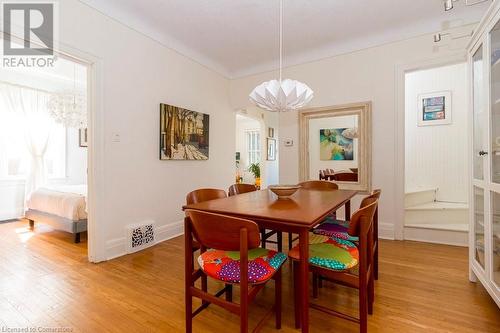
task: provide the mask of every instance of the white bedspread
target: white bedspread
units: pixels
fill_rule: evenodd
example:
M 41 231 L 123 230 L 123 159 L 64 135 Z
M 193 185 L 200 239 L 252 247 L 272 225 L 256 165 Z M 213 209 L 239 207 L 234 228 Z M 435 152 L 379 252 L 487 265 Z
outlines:
M 49 186 L 38 189 L 32 194 L 27 203 L 27 208 L 55 215 L 75 221 L 85 219 L 87 218 L 86 206 L 87 196 L 87 185 L 61 185 L 59 186 Z

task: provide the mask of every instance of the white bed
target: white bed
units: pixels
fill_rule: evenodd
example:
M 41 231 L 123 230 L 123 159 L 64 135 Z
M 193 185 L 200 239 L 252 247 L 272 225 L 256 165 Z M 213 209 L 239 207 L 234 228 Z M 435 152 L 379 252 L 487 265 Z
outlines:
M 87 230 L 87 185 L 59 185 L 57 186 L 48 186 L 37 189 L 30 197 L 27 202 L 26 218 L 30 220 L 30 226 L 33 227 L 35 222 L 39 222 L 50 225 L 56 229 L 72 233 L 74 234 L 76 243 L 80 242 L 80 233 Z

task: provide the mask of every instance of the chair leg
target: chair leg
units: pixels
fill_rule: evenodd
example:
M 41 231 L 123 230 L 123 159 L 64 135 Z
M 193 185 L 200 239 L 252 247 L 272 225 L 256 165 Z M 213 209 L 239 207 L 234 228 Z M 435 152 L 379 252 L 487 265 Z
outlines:
M 283 248 L 282 247 L 283 243 L 282 245 L 282 240 L 283 236 L 281 231 L 278 231 L 277 234 L 277 246 L 278 252 L 282 252 Z
M 265 229 L 261 229 L 261 238 L 262 248 L 266 248 L 266 231 Z
M 315 273 L 314 272 L 312 277 L 313 287 L 313 298 L 318 298 L 318 284 L 320 277 Z
M 276 329 L 281 329 L 282 304 L 282 272 L 281 267 L 275 275 L 275 323 Z
M 201 277 L 201 289 L 205 292 L 209 291 L 208 290 L 208 281 L 207 276 L 203 274 Z M 209 303 L 203 299 L 202 304 L 204 304 Z
M 192 333 L 192 298 L 190 292 L 186 286 L 185 305 L 185 311 L 186 333 Z
M 374 293 L 374 278 L 373 274 L 372 274 L 369 280 L 368 285 L 368 306 L 367 311 L 369 315 L 372 315 L 373 313 Z
M 75 233 L 74 236 L 74 243 L 76 243 L 76 244 L 80 243 L 81 238 L 80 237 L 81 233 L 79 232 L 77 233 Z
M 378 280 L 379 276 L 379 262 L 378 249 L 379 247 L 378 240 L 378 236 L 376 236 L 377 238 L 375 241 L 376 241 L 376 246 L 374 254 L 374 279 L 377 280 Z
M 33 230 L 34 228 L 34 222 L 35 224 L 34 220 L 29 220 L 29 226 L 30 230 Z
M 240 332 L 243 333 L 248 333 L 248 288 L 240 284 Z
M 292 249 L 293 245 L 293 233 L 289 232 L 288 235 L 288 248 L 289 250 Z
M 230 284 L 226 284 L 226 288 L 227 288 L 225 296 L 226 300 L 226 301 L 231 302 L 232 302 L 232 300 L 233 286 Z
M 300 274 L 299 265 L 297 261 L 293 261 L 293 267 L 292 265 L 293 270 L 294 282 L 294 298 L 295 320 L 295 328 L 299 329 L 301 325 L 300 320 L 300 289 L 298 285 L 300 280 Z
M 367 333 L 368 310 L 368 301 L 367 290 L 367 286 L 365 283 L 364 285 L 360 285 L 359 294 L 359 301 L 360 323 L 360 333 Z

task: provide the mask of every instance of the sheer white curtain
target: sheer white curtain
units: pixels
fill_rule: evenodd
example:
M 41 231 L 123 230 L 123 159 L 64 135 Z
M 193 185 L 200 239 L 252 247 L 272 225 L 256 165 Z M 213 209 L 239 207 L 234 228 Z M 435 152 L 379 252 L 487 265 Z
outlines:
M 47 172 L 45 164 L 45 157 L 53 130 L 55 125 L 54 121 L 48 116 L 47 107 L 50 96 L 49 94 L 36 90 L 8 84 L 0 83 L 0 97 L 4 103 L 1 112 L 12 113 L 6 117 L 15 122 L 23 122 L 17 126 L 23 129 L 25 141 L 25 146 L 30 156 L 30 160 L 25 188 L 25 200 L 27 200 L 33 191 L 42 186 L 47 185 Z M 11 123 L 4 126 L 16 126 Z

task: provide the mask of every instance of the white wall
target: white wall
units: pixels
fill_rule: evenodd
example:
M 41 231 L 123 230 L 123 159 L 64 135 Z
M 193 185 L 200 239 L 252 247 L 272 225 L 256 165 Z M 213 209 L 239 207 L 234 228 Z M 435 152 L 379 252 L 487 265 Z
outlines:
M 405 117 L 405 156 L 405 176 L 407 192 L 423 189 L 438 188 L 437 201 L 467 202 L 467 165 L 468 128 L 467 123 L 468 100 L 467 95 L 467 63 L 453 65 L 414 72 L 406 74 L 405 97 L 406 110 Z M 418 108 L 418 96 L 421 94 L 451 90 L 452 123 L 448 125 L 430 126 L 417 126 Z
M 396 109 L 397 71 L 401 66 L 434 59 L 451 57 L 459 53 L 464 55 L 468 38 L 457 39 L 450 42 L 446 40 L 438 45 L 434 43 L 432 34 L 384 45 L 287 68 L 284 71 L 284 77 L 296 79 L 305 82 L 314 90 L 315 96 L 310 105 L 312 107 L 337 105 L 365 101 L 373 101 L 372 125 L 373 129 L 373 152 L 372 183 L 375 188 L 381 187 L 383 191 L 380 206 L 381 235 L 385 237 L 393 237 L 397 217 L 396 200 L 396 174 L 401 171 L 396 169 L 396 151 L 398 147 L 398 133 L 405 129 L 396 129 L 396 115 L 405 111 Z M 299 180 L 298 151 L 298 114 L 294 112 L 280 114 L 280 183 L 295 183 Z M 275 71 L 233 80 L 230 87 L 232 105 L 236 108 L 245 108 L 248 104 L 248 93 L 257 85 L 278 76 Z M 470 32 L 473 28 L 470 26 L 453 32 L 458 35 Z M 294 141 L 293 147 L 284 147 L 283 140 L 288 138 Z
M 79 146 L 79 129 L 69 128 L 67 130 L 66 157 L 66 180 L 67 184 L 87 184 L 87 158 L 88 148 Z
M 181 208 L 189 191 L 202 187 L 216 187 L 226 189 L 234 180 L 234 140 L 227 140 L 234 137 L 235 122 L 228 96 L 229 83 L 227 79 L 149 38 L 121 24 L 78 1 L 67 0 L 59 2 L 60 22 L 60 38 L 62 47 L 68 49 L 74 48 L 99 59 L 101 72 L 96 73 L 101 80 L 103 134 L 104 138 L 102 160 L 97 162 L 104 168 L 98 196 L 99 219 L 96 223 L 97 261 L 126 253 L 126 225 L 153 219 L 157 224 L 160 240 L 183 231 Z M 159 143 L 159 103 L 167 103 L 210 114 L 210 155 L 208 161 L 160 161 L 158 157 Z M 112 140 L 116 133 L 121 137 L 119 143 Z

